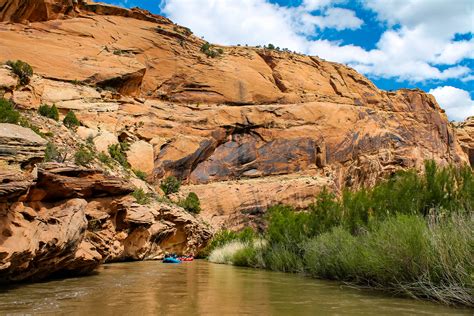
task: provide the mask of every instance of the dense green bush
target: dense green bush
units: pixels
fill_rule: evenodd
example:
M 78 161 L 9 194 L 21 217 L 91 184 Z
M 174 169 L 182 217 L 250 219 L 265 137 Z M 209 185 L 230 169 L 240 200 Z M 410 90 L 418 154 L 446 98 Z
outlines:
M 0 98 L 0 123 L 3 123 L 18 124 L 18 123 L 20 119 L 20 114 L 14 107 L 13 103 L 10 101 L 3 98 Z
M 65 117 L 64 116 L 63 123 L 64 125 L 69 128 L 74 128 L 80 125 L 80 121 L 77 118 L 74 112 L 72 111 L 73 110 L 69 111 Z
M 223 246 L 233 241 L 238 241 L 248 243 L 252 241 L 256 238 L 256 234 L 254 230 L 250 227 L 246 227 L 246 228 L 239 232 L 230 231 L 225 229 L 218 232 L 214 235 L 212 239 L 206 247 L 199 253 L 199 257 L 208 257 L 213 250 Z
M 38 110 L 38 113 L 43 116 L 58 121 L 59 119 L 59 112 L 55 105 L 54 104 L 50 107 L 49 105 L 45 104 L 42 105 L 41 104 Z
M 170 176 L 166 178 L 161 182 L 160 187 L 165 194 L 166 195 L 172 194 L 178 192 L 181 185 L 181 183 L 177 178 L 173 176 Z
M 200 202 L 198 197 L 194 192 L 190 192 L 186 198 L 178 203 L 180 205 L 179 206 L 183 207 L 186 211 L 191 212 L 189 213 L 199 214 L 201 210 Z
M 324 189 L 307 210 L 298 212 L 287 206 L 276 206 L 269 209 L 267 230 L 262 236 L 266 242 L 265 247 L 257 248 L 250 243 L 227 249 L 228 263 L 287 272 L 304 272 L 314 277 L 339 280 L 405 294 L 409 296 L 436 300 L 449 304 L 473 305 L 474 241 L 473 229 L 474 179 L 472 170 L 468 167 L 438 167 L 432 162 L 427 162 L 423 176 L 412 170 L 397 173 L 370 189 L 363 189 L 354 192 L 346 191 L 338 198 Z M 224 232 L 217 235 L 207 248 L 212 252 L 219 253 L 219 249 L 230 242 L 238 241 L 237 234 Z
M 100 152 L 97 156 L 98 160 L 103 164 L 110 168 L 112 168 L 113 164 L 113 160 L 109 155 L 104 152 Z
M 94 159 L 94 154 L 92 150 L 86 146 L 82 145 L 81 145 L 79 149 L 76 152 L 74 156 L 74 160 L 76 164 L 82 166 L 86 166 L 90 164 Z
M 307 243 L 304 260 L 307 272 L 314 277 L 333 279 L 390 290 L 416 297 L 434 299 L 448 304 L 455 303 L 474 305 L 474 300 L 472 296 L 473 284 L 472 276 L 474 257 L 472 250 L 474 239 L 472 232 L 474 225 L 471 217 L 461 217 L 454 215 L 429 225 L 423 217 L 415 215 L 399 215 L 376 224 L 372 230 L 355 237 L 343 228 L 336 228 L 314 239 Z
M 111 158 L 115 160 L 126 169 L 130 168 L 130 164 L 128 162 L 127 157 L 125 153 L 129 148 L 129 144 L 124 142 L 121 142 L 117 144 L 113 144 L 108 147 L 108 150 Z
M 134 169 L 133 172 L 138 178 L 144 181 L 148 180 L 147 179 L 147 174 L 144 172 L 140 170 Z
M 54 143 L 50 142 L 48 142 L 46 146 L 45 153 L 44 161 L 47 162 L 53 162 L 51 161 L 58 162 L 64 162 L 66 158 L 66 153 L 62 150 L 58 148 L 57 147 Z
M 270 50 L 274 50 L 275 48 L 275 46 L 274 45 L 270 43 L 271 44 L 269 44 L 264 48 L 266 48 Z
M 131 194 L 135 199 L 138 204 L 145 205 L 150 203 L 151 202 L 151 198 L 150 194 L 145 193 L 143 189 L 139 188 L 141 189 L 137 189 Z
M 215 58 L 219 56 L 224 53 L 223 49 L 221 48 L 215 49 L 214 50 L 213 45 L 209 44 L 211 43 L 205 42 L 201 47 L 200 51 L 206 55 L 206 56 L 211 58 Z
M 7 65 L 11 67 L 13 72 L 14 73 L 19 77 L 21 85 L 25 85 L 29 84 L 30 80 L 30 79 L 33 75 L 33 70 L 31 66 L 27 63 L 20 60 L 16 60 L 18 61 L 7 61 Z

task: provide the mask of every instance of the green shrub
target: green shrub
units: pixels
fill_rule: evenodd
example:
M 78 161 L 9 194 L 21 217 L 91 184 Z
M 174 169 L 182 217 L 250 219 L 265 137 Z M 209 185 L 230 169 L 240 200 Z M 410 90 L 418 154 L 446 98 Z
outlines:
M 113 144 L 108 147 L 108 149 L 110 156 L 126 169 L 130 168 L 130 164 L 128 162 L 125 152 L 128 150 L 129 146 L 126 142 L 121 142 L 117 144 Z
M 356 276 L 357 267 L 360 262 L 358 256 L 361 250 L 357 246 L 356 238 L 345 229 L 341 227 L 336 227 L 329 231 L 307 242 L 304 246 L 305 252 L 304 257 L 304 261 L 307 273 L 313 277 L 340 280 L 347 280 L 350 275 Z
M 214 46 L 207 42 L 205 42 L 201 47 L 200 51 L 206 55 L 206 56 L 211 58 L 215 58 L 219 56 L 225 52 L 220 48 L 216 50 L 212 48 Z
M 376 224 L 372 230 L 358 236 L 353 236 L 344 228 L 336 228 L 317 237 L 306 244 L 304 260 L 307 272 L 314 277 L 340 280 L 377 288 L 386 289 L 414 297 L 427 298 L 450 304 L 456 303 L 472 305 L 474 301 L 472 296 L 473 282 L 472 278 L 474 257 L 472 250 L 474 239 L 472 232 L 474 225 L 472 217 L 453 215 L 446 219 L 440 219 L 429 225 L 423 217 L 415 215 L 399 215 Z
M 270 50 L 274 50 L 275 48 L 275 46 L 274 45 L 270 43 L 271 44 L 269 44 L 265 47 Z
M 133 172 L 138 178 L 144 181 L 148 180 L 147 179 L 147 174 L 144 172 L 143 171 L 134 169 Z
M 46 104 L 43 104 L 42 106 L 41 104 L 38 110 L 38 113 L 43 116 L 58 121 L 59 119 L 59 112 L 55 105 L 51 106 L 51 107 Z
M 44 161 L 47 162 L 53 162 L 51 161 L 57 162 L 61 162 L 61 163 L 65 161 L 67 155 L 65 151 L 58 148 L 57 147 L 54 143 L 50 142 L 48 142 L 46 146 L 45 153 Z
M 240 232 L 236 232 L 224 229 L 218 232 L 214 235 L 212 239 L 206 247 L 199 253 L 199 257 L 208 257 L 211 252 L 215 249 L 219 248 L 233 241 L 239 241 L 244 243 L 248 243 L 252 242 L 256 237 L 256 233 L 251 227 L 247 227 Z
M 80 125 L 80 121 L 77 118 L 74 112 L 72 111 L 73 110 L 69 111 L 65 117 L 64 116 L 63 123 L 64 125 L 69 128 L 74 128 Z
M 113 163 L 113 159 L 110 156 L 103 152 L 100 152 L 97 156 L 98 160 L 105 165 L 110 168 L 112 168 Z
M 218 254 L 220 248 L 231 242 L 238 242 L 244 246 L 232 248 L 232 255 L 228 261 L 235 264 L 288 272 L 304 272 L 314 277 L 338 280 L 364 286 L 368 286 L 414 297 L 431 299 L 448 304 L 473 305 L 474 246 L 474 219 L 473 215 L 474 197 L 474 176 L 470 167 L 438 167 L 432 162 L 427 162 L 423 176 L 412 170 L 397 173 L 369 189 L 362 189 L 356 192 L 344 191 L 340 199 L 324 189 L 307 210 L 298 212 L 288 206 L 274 206 L 268 212 L 264 247 L 252 250 L 252 244 L 239 241 L 237 233 L 223 232 L 216 235 L 206 249 Z
M 308 238 L 312 234 L 308 231 L 312 228 L 308 226 L 308 220 L 309 214 L 306 212 L 297 212 L 290 206 L 279 205 L 270 208 L 268 211 L 268 225 L 266 233 L 266 237 L 271 244 L 284 244 L 294 249 L 298 248 L 300 244 Z
M 138 204 L 143 205 L 149 204 L 151 201 L 151 199 L 150 194 L 145 193 L 143 189 L 139 188 L 141 189 L 137 189 L 131 194 L 135 199 Z
M 16 111 L 12 102 L 3 98 L 0 98 L 0 123 L 3 123 L 18 124 L 18 123 L 20 119 L 20 114 L 17 110 Z
M 166 195 L 172 194 L 178 192 L 181 185 L 181 183 L 177 178 L 173 176 L 169 176 L 161 182 L 160 187 L 165 194 Z
M 81 145 L 79 149 L 80 150 L 77 150 L 74 156 L 75 163 L 78 165 L 82 166 L 86 166 L 90 164 L 93 160 L 94 158 L 94 154 L 90 149 L 85 146 Z
M 18 61 L 7 61 L 7 65 L 11 67 L 13 72 L 14 73 L 19 77 L 21 86 L 22 85 L 28 85 L 33 74 L 33 70 L 31 66 L 27 63 L 20 60 L 16 60 Z
M 0 123 L 4 123 L 17 124 L 25 128 L 29 128 L 42 137 L 49 136 L 52 135 L 46 135 L 40 131 L 38 127 L 34 125 L 25 118 L 20 115 L 19 111 L 16 110 L 12 102 L 3 98 L 0 98 Z
M 32 130 L 41 137 L 45 138 L 46 136 L 50 136 L 54 135 L 50 132 L 46 133 L 41 132 L 40 128 L 37 126 L 33 124 L 26 118 L 22 116 L 21 115 L 17 124 L 23 127 L 28 128 Z
M 272 244 L 266 249 L 263 255 L 265 263 L 265 268 L 275 271 L 287 272 L 298 273 L 304 271 L 304 265 L 301 259 L 300 251 L 296 249 L 293 249 L 291 245 L 281 244 Z
M 199 214 L 201 210 L 200 203 L 198 196 L 193 192 L 190 192 L 186 198 L 185 200 L 179 202 L 179 206 L 183 207 L 186 211 L 191 212 L 189 213 Z

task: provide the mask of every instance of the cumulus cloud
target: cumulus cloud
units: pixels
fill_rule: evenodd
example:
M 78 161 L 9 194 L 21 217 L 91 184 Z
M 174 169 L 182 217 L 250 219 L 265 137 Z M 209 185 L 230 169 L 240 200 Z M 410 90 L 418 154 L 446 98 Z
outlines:
M 462 60 L 474 58 L 474 39 L 469 39 L 454 41 L 455 35 L 472 33 L 472 22 L 474 18 L 474 2 L 467 0 L 446 1 L 442 0 L 420 0 L 416 1 L 398 0 L 361 0 L 362 5 L 376 14 L 378 20 L 387 28 L 378 41 L 375 49 L 370 50 L 354 45 L 344 45 L 339 41 L 330 41 L 321 39 L 321 34 L 324 29 L 345 30 L 363 28 L 363 22 L 354 11 L 340 7 L 347 1 L 341 0 L 303 0 L 298 7 L 286 7 L 271 3 L 267 0 L 209 0 L 205 2 L 198 0 L 163 0 L 162 11 L 174 21 L 190 27 L 198 34 L 213 42 L 225 44 L 239 44 L 259 45 L 270 43 L 334 61 L 345 63 L 366 74 L 376 77 L 393 78 L 415 82 L 430 80 L 463 79 L 472 77 L 472 71 L 468 67 L 459 65 Z
M 470 116 L 474 116 L 474 101 L 470 95 L 467 91 L 450 86 L 442 86 L 430 90 L 429 93 L 435 96 L 436 99 L 442 108 L 445 109 L 448 116 L 451 120 L 461 121 L 465 119 Z

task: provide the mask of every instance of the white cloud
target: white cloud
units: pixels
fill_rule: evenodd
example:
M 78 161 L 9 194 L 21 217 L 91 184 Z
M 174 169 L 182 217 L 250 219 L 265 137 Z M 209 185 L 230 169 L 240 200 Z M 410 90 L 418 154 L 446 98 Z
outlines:
M 282 47 L 286 47 L 306 53 L 308 41 L 305 37 L 315 35 L 320 30 L 331 28 L 338 30 L 359 28 L 364 22 L 356 16 L 354 11 L 340 8 L 329 7 L 339 0 L 306 0 L 307 3 L 298 7 L 285 7 L 270 3 L 266 0 L 208 0 L 205 4 L 197 0 L 165 0 L 162 4 L 162 11 L 170 18 L 180 24 L 191 27 L 196 34 L 201 35 L 213 42 L 221 44 L 239 44 L 260 45 L 272 43 Z M 316 15 L 310 12 L 316 8 L 322 10 L 322 14 Z
M 456 34 L 473 33 L 474 1 L 470 0 L 447 1 L 443 0 L 360 0 L 366 8 L 375 12 L 379 21 L 384 24 L 387 28 L 378 41 L 375 49 L 369 50 L 353 45 L 344 45 L 339 41 L 329 41 L 318 38 L 323 30 L 328 28 L 338 30 L 363 28 L 363 22 L 354 11 L 338 7 L 345 0 L 304 0 L 298 7 L 286 7 L 271 3 L 267 0 L 209 0 L 205 2 L 198 0 L 164 0 L 162 7 L 163 12 L 174 21 L 190 27 L 199 35 L 204 35 L 207 40 L 215 43 L 261 45 L 269 43 L 330 60 L 349 64 L 363 73 L 377 77 L 392 78 L 417 82 L 428 80 L 464 79 L 472 77 L 472 69 L 458 64 L 463 60 L 474 57 L 474 40 L 453 41 Z
M 451 120 L 461 121 L 465 119 L 470 116 L 474 116 L 474 101 L 471 97 L 468 91 L 467 91 L 450 86 L 441 86 L 443 87 L 438 87 L 429 91 L 430 94 L 434 95 L 436 99 L 442 108 L 445 109 L 448 116 Z

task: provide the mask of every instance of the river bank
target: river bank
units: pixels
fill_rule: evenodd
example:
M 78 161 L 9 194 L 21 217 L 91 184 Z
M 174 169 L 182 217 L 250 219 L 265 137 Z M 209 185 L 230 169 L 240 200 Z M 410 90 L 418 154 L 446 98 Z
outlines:
M 427 162 L 424 175 L 420 175 L 413 170 L 397 174 L 371 188 L 344 192 L 340 199 L 328 192 L 323 192 L 316 197 L 316 202 L 303 212 L 297 212 L 288 206 L 276 206 L 270 209 L 265 232 L 257 234 L 248 229 L 238 234 L 224 231 L 216 235 L 207 250 L 210 261 L 277 271 L 299 273 L 316 278 L 344 281 L 365 288 L 379 289 L 397 295 L 436 301 L 449 305 L 474 306 L 473 291 L 473 234 L 474 178 L 470 168 L 437 167 L 433 162 Z
M 291 274 L 213 264 L 203 260 L 196 260 L 195 262 L 177 265 L 165 265 L 158 261 L 107 264 L 100 267 L 96 274 L 86 277 L 57 280 L 41 283 L 18 285 L 14 287 L 0 288 L 0 314 L 12 314 L 16 313 L 33 314 L 116 315 L 138 314 L 143 315 L 251 315 L 311 315 L 330 314 L 359 315 L 471 315 L 473 310 L 451 308 L 432 303 L 407 299 L 393 298 L 377 292 L 353 289 L 336 282 L 314 280 Z

